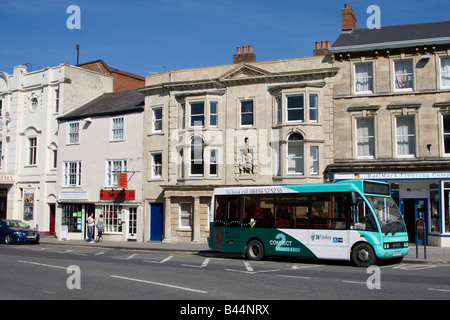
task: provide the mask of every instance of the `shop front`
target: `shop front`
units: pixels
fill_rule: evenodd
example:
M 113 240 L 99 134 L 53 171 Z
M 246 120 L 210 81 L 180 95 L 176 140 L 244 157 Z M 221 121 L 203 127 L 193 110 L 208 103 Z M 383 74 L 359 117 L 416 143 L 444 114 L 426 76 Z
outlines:
M 407 227 L 410 242 L 415 242 L 415 227 L 417 219 L 424 219 L 427 233 L 426 241 L 428 245 L 443 247 L 450 247 L 450 224 L 449 220 L 450 204 L 450 171 L 428 172 L 412 172 L 406 171 L 404 172 L 335 172 L 332 176 L 335 182 L 344 180 L 359 179 L 366 179 L 384 181 L 391 183 L 392 195 L 397 202 L 403 214 Z
M 80 240 L 88 238 L 87 229 L 87 220 L 91 212 L 96 222 L 102 216 L 105 228 L 103 234 L 103 241 L 142 241 L 142 225 L 140 222 L 142 219 L 142 207 L 140 203 L 135 201 L 135 190 L 101 190 L 99 200 L 93 202 L 87 200 L 87 193 L 81 192 L 61 193 L 59 202 L 61 227 L 56 231 L 59 239 L 63 234 L 62 230 L 67 230 L 67 239 Z M 94 228 L 94 238 L 97 233 L 97 228 Z

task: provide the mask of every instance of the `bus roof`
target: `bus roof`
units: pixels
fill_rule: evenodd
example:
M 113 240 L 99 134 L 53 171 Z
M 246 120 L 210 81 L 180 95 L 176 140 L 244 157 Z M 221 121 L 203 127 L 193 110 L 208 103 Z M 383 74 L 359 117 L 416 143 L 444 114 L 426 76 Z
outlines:
M 234 195 L 257 194 L 271 194 L 294 193 L 308 193 L 331 192 L 342 192 L 357 191 L 364 192 L 364 182 L 368 181 L 379 184 L 387 184 L 379 181 L 362 180 L 356 179 L 354 180 L 348 180 L 332 183 L 305 184 L 301 185 L 283 185 L 261 186 L 231 187 L 219 187 L 214 190 L 214 195 Z

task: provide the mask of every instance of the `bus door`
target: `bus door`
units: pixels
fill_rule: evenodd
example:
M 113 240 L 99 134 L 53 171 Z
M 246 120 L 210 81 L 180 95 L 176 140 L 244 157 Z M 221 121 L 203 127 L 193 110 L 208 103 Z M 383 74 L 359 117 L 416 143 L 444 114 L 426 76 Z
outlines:
M 225 212 L 224 248 L 227 249 L 233 250 L 233 248 L 237 248 L 241 233 L 242 218 L 241 211 L 242 204 L 241 203 L 241 197 L 233 196 L 229 196 L 226 201 Z
M 318 258 L 346 259 L 348 255 L 349 238 L 348 223 L 350 204 L 351 200 L 349 194 L 343 193 L 339 193 L 333 194 L 325 193 L 323 194 L 312 194 L 310 199 L 311 203 L 310 218 L 309 240 L 308 244 L 310 248 Z

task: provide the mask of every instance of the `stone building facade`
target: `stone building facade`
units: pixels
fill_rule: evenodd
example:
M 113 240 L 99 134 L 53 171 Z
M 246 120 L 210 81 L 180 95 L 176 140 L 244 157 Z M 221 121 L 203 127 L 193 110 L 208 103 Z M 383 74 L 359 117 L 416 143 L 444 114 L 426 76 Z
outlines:
M 299 184 L 324 181 L 323 172 L 333 159 L 333 83 L 338 70 L 326 56 L 322 56 L 262 62 L 257 62 L 252 47 L 243 47 L 234 56 L 234 64 L 202 68 L 173 71 L 147 76 L 146 85 L 141 91 L 145 94 L 144 131 L 144 173 L 143 194 L 150 230 L 149 239 L 179 242 L 205 242 L 208 235 L 210 219 L 208 215 L 213 188 L 224 186 Z
M 385 27 L 378 29 L 356 29 L 356 17 L 348 4 L 343 12 L 343 32 L 330 49 L 339 72 L 334 87 L 334 130 L 335 160 L 327 169 L 330 181 L 359 178 L 388 181 L 392 184 L 393 194 L 404 213 L 410 239 L 414 239 L 415 221 L 419 218 L 424 219 L 427 226 L 429 244 L 450 246 L 449 212 L 450 176 L 450 146 L 448 134 L 450 126 L 450 22 L 443 22 Z

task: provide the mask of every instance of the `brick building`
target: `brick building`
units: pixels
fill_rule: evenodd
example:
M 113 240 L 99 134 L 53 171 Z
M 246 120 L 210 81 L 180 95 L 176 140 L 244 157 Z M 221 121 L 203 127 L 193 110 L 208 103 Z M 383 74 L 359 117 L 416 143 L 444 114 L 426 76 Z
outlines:
M 77 65 L 79 67 L 101 73 L 105 75 L 109 75 L 113 77 L 113 92 L 125 91 L 139 88 L 145 86 L 145 78 L 141 76 L 133 74 L 128 72 L 113 68 L 107 65 L 105 61 L 101 60 L 94 61 Z

